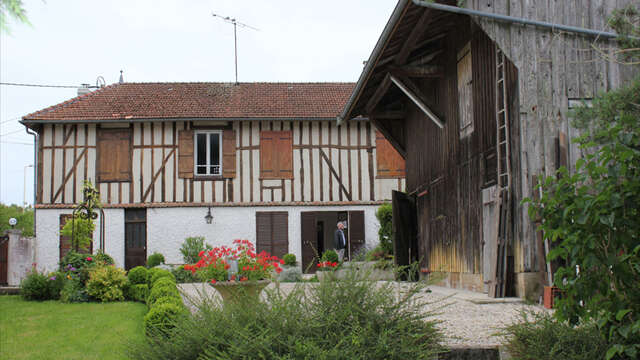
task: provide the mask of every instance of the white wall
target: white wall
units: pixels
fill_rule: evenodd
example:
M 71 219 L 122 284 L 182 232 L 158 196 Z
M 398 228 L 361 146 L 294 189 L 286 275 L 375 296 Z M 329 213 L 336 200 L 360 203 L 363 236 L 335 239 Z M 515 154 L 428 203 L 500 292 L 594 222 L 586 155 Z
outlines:
M 8 257 L 7 280 L 8 286 L 16 286 L 20 284 L 21 280 L 25 278 L 28 273 L 31 269 L 31 266 L 34 261 L 34 254 L 35 238 L 22 237 L 22 230 L 12 229 L 7 231 L 7 235 L 9 236 L 8 245 Z

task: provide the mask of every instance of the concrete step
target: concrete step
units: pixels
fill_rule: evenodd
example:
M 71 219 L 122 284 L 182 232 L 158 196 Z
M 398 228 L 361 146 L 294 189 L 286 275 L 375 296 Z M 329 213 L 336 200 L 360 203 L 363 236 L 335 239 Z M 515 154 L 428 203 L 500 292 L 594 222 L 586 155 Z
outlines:
M 20 289 L 19 287 L 7 286 L 0 286 L 0 295 L 19 295 Z

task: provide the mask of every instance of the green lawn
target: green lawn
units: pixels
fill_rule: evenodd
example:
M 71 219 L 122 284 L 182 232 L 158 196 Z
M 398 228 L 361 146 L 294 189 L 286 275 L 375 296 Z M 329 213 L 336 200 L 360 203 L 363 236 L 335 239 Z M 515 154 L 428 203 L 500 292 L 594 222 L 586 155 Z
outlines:
M 147 310 L 145 304 L 129 302 L 65 304 L 57 301 L 36 302 L 23 300 L 18 296 L 0 296 L 0 359 L 126 359 L 125 350 L 130 343 L 138 343 L 144 341 L 143 326 L 143 317 Z

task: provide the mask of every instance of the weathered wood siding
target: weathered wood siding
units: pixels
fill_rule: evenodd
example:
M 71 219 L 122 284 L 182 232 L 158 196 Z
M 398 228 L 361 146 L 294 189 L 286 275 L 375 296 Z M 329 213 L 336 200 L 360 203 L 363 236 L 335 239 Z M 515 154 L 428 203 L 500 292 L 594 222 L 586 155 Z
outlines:
M 589 99 L 602 92 L 617 88 L 636 74 L 638 69 L 609 60 L 604 56 L 611 56 L 616 49 L 615 42 L 529 26 L 511 25 L 484 20 L 476 21 L 489 36 L 505 53 L 518 69 L 520 76 L 518 84 L 519 106 L 512 130 L 521 138 L 520 153 L 511 152 L 519 158 L 517 167 L 513 167 L 515 183 L 514 242 L 515 272 L 543 271 L 541 243 L 536 240 L 535 226 L 529 218 L 527 208 L 519 204 L 524 197 L 532 197 L 537 175 L 551 175 L 556 171 L 557 153 L 556 139 L 565 134 L 571 138 L 577 136 L 577 130 L 571 127 L 567 114 L 569 99 Z M 612 11 L 638 1 L 632 0 L 468 0 L 466 6 L 477 10 L 599 30 L 612 31 L 606 22 Z M 569 147 L 569 159 L 562 159 L 572 167 L 579 156 L 578 148 L 574 144 Z
M 293 203 L 362 202 L 390 200 L 392 190 L 405 190 L 405 179 L 376 179 L 376 129 L 366 121 L 357 121 L 338 127 L 335 121 L 242 121 L 230 122 L 236 134 L 236 177 L 202 180 L 179 177 L 178 134 L 180 130 L 191 128 L 191 122 L 176 121 L 172 122 L 148 122 L 132 124 L 132 181 L 97 183 L 104 204 L 133 206 L 137 204 L 261 203 L 282 202 Z M 82 200 L 82 186 L 84 179 L 96 182 L 96 138 L 97 124 L 77 125 L 46 124 L 40 132 L 40 148 L 38 204 L 73 204 Z M 260 133 L 264 131 L 291 130 L 293 137 L 293 179 L 260 179 Z

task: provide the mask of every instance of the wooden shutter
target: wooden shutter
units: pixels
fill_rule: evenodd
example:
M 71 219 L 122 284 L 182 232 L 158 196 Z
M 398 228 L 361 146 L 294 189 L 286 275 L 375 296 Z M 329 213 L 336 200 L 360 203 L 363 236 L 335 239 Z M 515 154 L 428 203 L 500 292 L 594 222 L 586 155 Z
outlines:
M 364 246 L 365 242 L 364 215 L 364 211 L 349 211 L 349 220 L 348 227 L 350 239 L 349 245 L 351 257 Z
M 303 271 L 307 271 L 312 273 L 316 271 L 316 260 L 314 248 L 317 246 L 317 221 L 315 212 L 301 212 L 302 257 L 302 267 Z
M 97 176 L 98 182 L 108 182 L 131 181 L 131 163 L 132 159 L 131 148 L 131 129 L 99 129 L 97 141 Z
M 71 238 L 66 236 L 62 236 L 62 230 L 66 223 L 72 219 L 72 214 L 61 214 L 59 218 L 59 235 L 60 233 L 59 242 L 59 259 L 61 260 L 68 252 L 72 250 Z M 92 245 L 93 247 L 93 241 L 91 241 L 88 247 L 86 247 L 79 249 L 79 252 L 84 253 L 89 253 L 89 254 L 93 253 Z
M 293 139 L 291 131 L 262 131 L 260 141 L 260 177 L 263 179 L 293 179 Z
M 376 150 L 377 178 L 397 178 L 405 176 L 405 161 L 385 137 L 378 131 L 376 131 Z
M 258 252 L 265 251 L 280 258 L 282 258 L 288 251 L 288 212 L 256 212 L 256 251 Z
M 192 130 L 179 130 L 178 145 L 178 172 L 180 178 L 194 178 L 194 134 Z
M 223 178 L 236 178 L 236 139 L 235 130 L 224 130 L 222 138 L 223 144 L 222 154 L 223 162 L 222 160 Z

